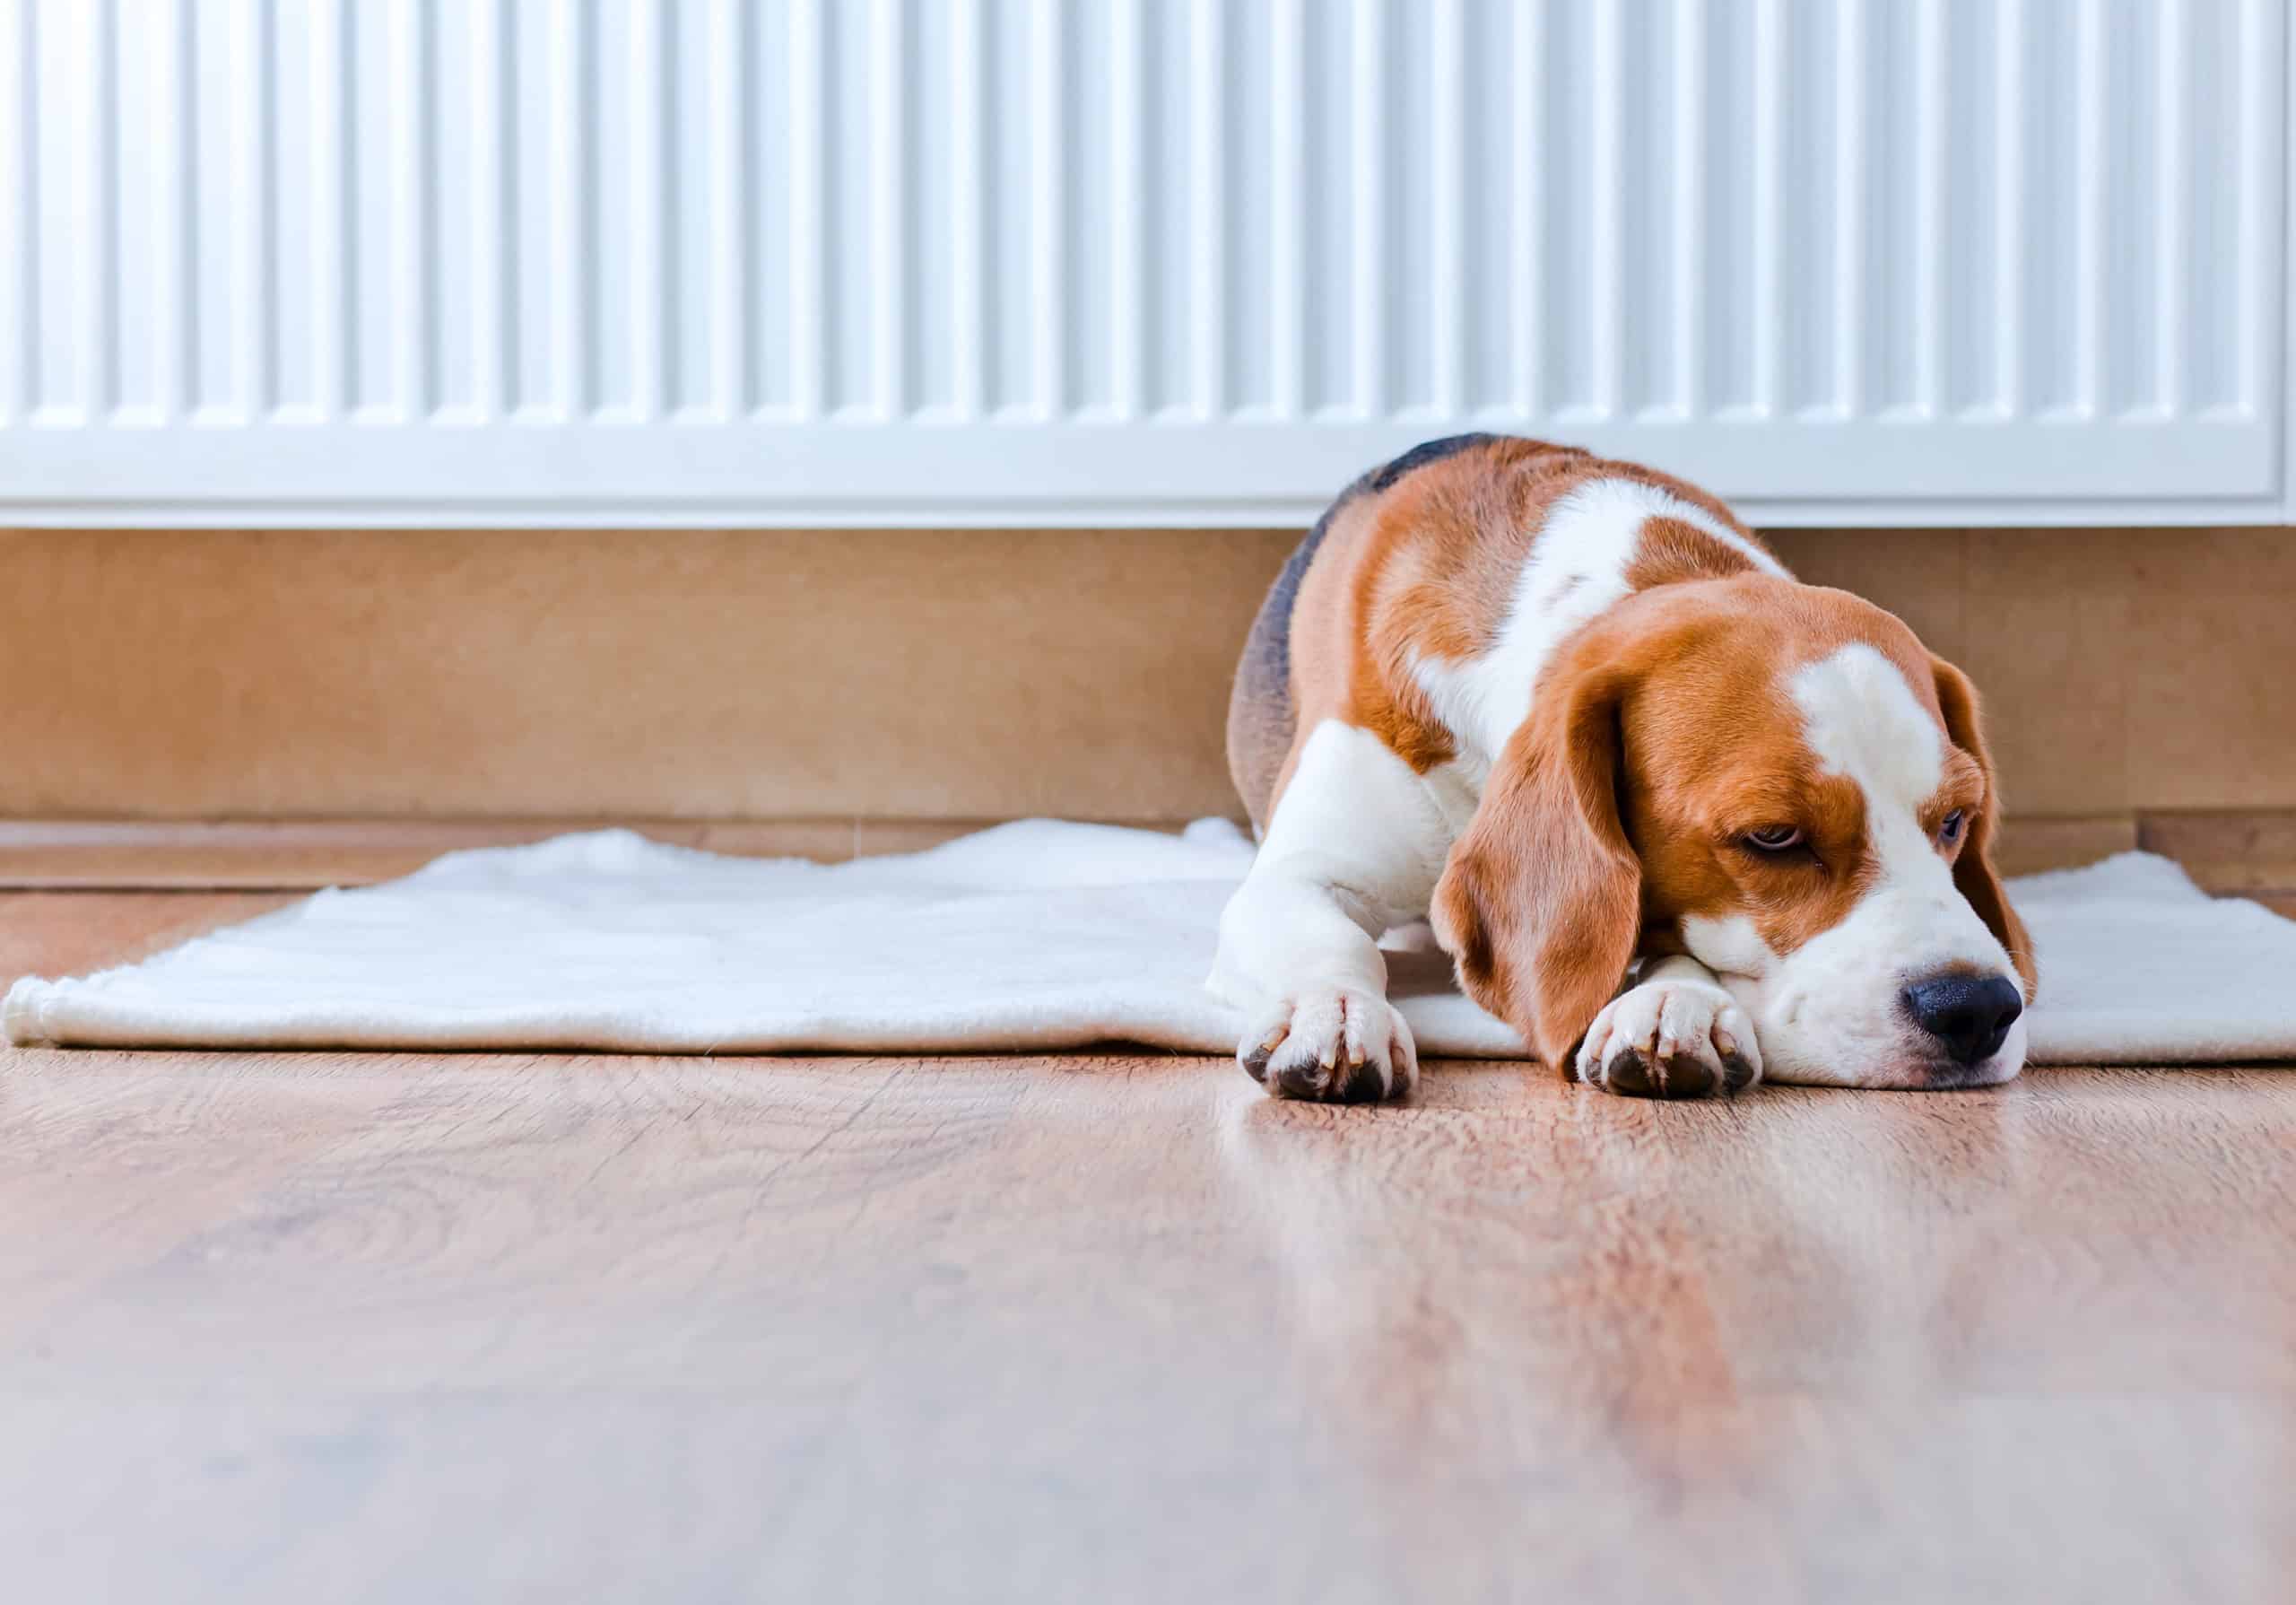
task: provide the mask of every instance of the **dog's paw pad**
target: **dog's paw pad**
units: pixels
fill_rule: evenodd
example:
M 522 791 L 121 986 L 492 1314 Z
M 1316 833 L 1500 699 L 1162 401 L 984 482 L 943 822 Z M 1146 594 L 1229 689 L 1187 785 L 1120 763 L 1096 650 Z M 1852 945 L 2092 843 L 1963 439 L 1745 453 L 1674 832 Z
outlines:
M 1669 977 L 1629 990 L 1605 1008 L 1587 1031 L 1573 1063 L 1578 1078 L 1622 1095 L 1674 1098 L 1702 1097 L 1741 1091 L 1761 1078 L 1761 1062 L 1751 1023 L 1729 994 L 1717 984 Z
M 1416 1051 L 1408 1026 L 1385 998 L 1358 990 L 1309 992 L 1269 1008 L 1246 1033 L 1237 1056 L 1247 1073 L 1275 1096 L 1322 1102 L 1367 1103 L 1405 1095 L 1416 1086 Z

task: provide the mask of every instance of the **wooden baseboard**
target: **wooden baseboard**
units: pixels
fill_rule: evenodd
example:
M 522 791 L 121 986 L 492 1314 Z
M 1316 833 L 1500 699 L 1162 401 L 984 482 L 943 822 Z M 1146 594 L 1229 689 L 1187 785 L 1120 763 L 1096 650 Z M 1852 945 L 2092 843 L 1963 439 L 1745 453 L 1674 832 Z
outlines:
M 2135 816 L 2125 814 L 2082 816 L 2011 816 L 2005 828 L 1997 857 L 2003 873 L 2014 876 L 2078 866 L 2138 847 L 2139 825 Z
M 293 890 L 367 884 L 404 875 L 448 851 L 533 842 L 570 831 L 620 825 L 671 843 L 742 856 L 804 858 L 822 862 L 921 850 L 996 822 L 978 819 L 853 819 L 727 820 L 526 817 L 509 819 L 329 819 L 267 821 L 0 820 L 0 890 Z M 2211 812 L 2013 818 L 2004 833 L 2002 868 L 2012 875 L 2073 866 L 2138 847 L 2175 859 L 2211 892 L 2250 896 L 2296 912 L 2296 811 Z M 1153 828 L 1176 828 L 1174 822 L 1130 821 Z
M 22 889 L 296 889 L 367 884 L 404 875 L 449 851 L 532 842 L 568 831 L 624 822 L 661 841 L 718 850 L 839 860 L 854 856 L 853 822 L 802 820 L 758 824 L 576 819 L 466 820 L 342 820 L 278 821 L 13 821 L 0 824 L 0 885 Z
M 2252 812 L 2211 811 L 2144 816 L 2138 821 L 2138 845 L 2177 859 L 2203 885 L 2218 891 L 2272 896 L 2296 896 L 2296 811 Z
M 533 842 L 573 830 L 629 827 L 659 842 L 741 856 L 804 858 L 822 862 L 921 850 L 996 822 L 986 820 L 884 820 L 865 819 L 712 820 L 527 817 L 513 819 L 329 819 L 267 821 L 0 820 L 0 890 L 300 890 L 368 884 L 403 876 L 450 851 Z

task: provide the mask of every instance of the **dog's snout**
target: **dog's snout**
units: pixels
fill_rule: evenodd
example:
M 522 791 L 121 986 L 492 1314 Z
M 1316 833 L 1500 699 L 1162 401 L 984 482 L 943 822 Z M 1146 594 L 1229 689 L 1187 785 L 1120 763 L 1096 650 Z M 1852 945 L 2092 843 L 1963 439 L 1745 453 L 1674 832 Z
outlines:
M 1907 986 L 1901 996 L 1907 1012 L 1923 1031 L 1938 1041 L 1955 1061 L 1965 1066 L 1977 1064 L 1998 1051 L 2024 1007 L 2019 987 L 2004 977 L 1948 974 Z

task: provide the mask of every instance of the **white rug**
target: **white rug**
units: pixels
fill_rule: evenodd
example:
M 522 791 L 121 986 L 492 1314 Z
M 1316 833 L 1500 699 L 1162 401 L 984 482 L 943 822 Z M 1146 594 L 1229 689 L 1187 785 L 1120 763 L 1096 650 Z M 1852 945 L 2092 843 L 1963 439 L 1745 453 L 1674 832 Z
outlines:
M 1203 990 L 1219 910 L 1251 858 L 1248 842 L 1225 821 L 1202 821 L 1182 835 L 1034 820 L 995 828 L 923 853 L 830 866 L 715 856 L 609 830 L 533 845 L 451 854 L 404 880 L 364 889 L 327 891 L 273 914 L 199 938 L 142 963 L 75 980 L 21 980 L 5 998 L 6 1034 L 16 1043 L 213 1048 L 552 1049 L 734 1053 L 814 1049 L 909 1052 L 1062 1049 L 1119 1041 L 1222 1055 L 1233 1050 L 1237 1022 Z M 2170 1062 L 2296 1057 L 2296 925 L 2247 902 L 2210 900 L 2166 859 L 2132 852 L 2086 868 L 2026 878 L 2011 890 L 2033 934 L 2043 975 L 2030 1031 L 2035 1062 Z M 1455 992 L 1440 955 L 1396 954 L 1393 987 L 1426 1055 L 1522 1056 L 1515 1034 Z

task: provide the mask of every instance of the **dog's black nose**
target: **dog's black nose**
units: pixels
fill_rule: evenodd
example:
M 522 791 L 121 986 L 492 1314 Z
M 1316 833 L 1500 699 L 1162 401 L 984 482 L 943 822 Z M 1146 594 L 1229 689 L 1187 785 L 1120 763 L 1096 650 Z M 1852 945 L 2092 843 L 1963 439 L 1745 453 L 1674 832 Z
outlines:
M 2020 988 L 2004 977 L 1948 974 L 1909 985 L 1901 995 L 1906 1010 L 1922 1030 L 1938 1040 L 1955 1061 L 1967 1067 L 1977 1064 L 1998 1051 L 2023 1007 Z

